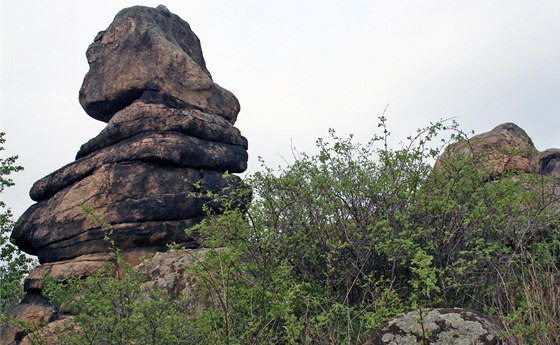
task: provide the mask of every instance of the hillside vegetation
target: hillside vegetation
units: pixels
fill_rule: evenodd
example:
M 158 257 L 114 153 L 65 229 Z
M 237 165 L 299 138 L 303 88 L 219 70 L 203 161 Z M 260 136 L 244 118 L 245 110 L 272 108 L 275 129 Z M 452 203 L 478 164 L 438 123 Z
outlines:
M 491 315 L 503 329 L 503 339 L 512 344 L 556 344 L 560 342 L 560 224 L 557 181 L 555 177 L 512 171 L 490 176 L 487 170 L 488 157 L 449 154 L 434 170 L 433 164 L 449 143 L 469 141 L 455 123 L 439 122 L 419 130 L 398 148 L 389 148 L 389 132 L 382 116 L 378 133 L 366 145 L 338 137 L 330 130 L 330 140 L 317 140 L 318 154 L 297 154 L 293 163 L 284 168 L 272 169 L 263 164 L 263 170 L 243 180 L 248 188 L 236 193 L 211 194 L 210 217 L 191 230 L 207 249 L 202 256 L 194 256 L 185 274 L 193 287 L 189 294 L 177 294 L 176 286 L 145 289 L 147 277 L 121 260 L 85 280 L 49 281 L 43 291 L 62 311 L 76 316 L 59 331 L 61 344 L 367 344 L 391 318 L 401 313 L 431 307 L 461 307 Z M 238 199 L 250 196 L 253 200 L 248 209 L 237 209 Z M 211 214 L 218 204 L 220 215 Z

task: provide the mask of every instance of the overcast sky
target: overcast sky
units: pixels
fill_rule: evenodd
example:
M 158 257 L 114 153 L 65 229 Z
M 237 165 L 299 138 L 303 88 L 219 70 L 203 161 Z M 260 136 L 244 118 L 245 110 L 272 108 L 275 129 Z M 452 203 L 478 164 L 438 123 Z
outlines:
M 258 170 L 257 156 L 261 156 L 273 166 L 291 158 L 291 144 L 301 151 L 312 152 L 317 137 L 326 137 L 329 127 L 343 135 L 353 133 L 363 142 L 376 131 L 377 118 L 389 103 L 387 115 L 392 132 L 402 139 L 430 121 L 455 116 L 465 130 L 486 131 L 503 122 L 514 122 L 526 130 L 539 150 L 560 146 L 559 128 L 560 118 L 560 0 L 490 0 L 370 0 L 291 0 L 275 1 L 253 0 L 178 0 L 162 2 L 168 9 L 188 22 L 201 41 L 207 66 L 217 83 L 233 92 L 240 101 L 242 109 L 236 125 L 250 141 L 249 173 Z M 2 197 L 18 216 L 32 203 L 27 194 L 33 182 L 73 160 L 80 145 L 96 135 L 105 125 L 86 115 L 78 101 L 78 91 L 88 67 L 84 53 L 98 31 L 105 30 L 119 10 L 136 4 L 158 6 L 159 1 L 120 1 L 112 0 L 78 1 L 1 0 L 1 131 L 7 132 L 6 154 L 18 154 L 25 171 L 13 176 L 17 185 L 4 192 Z

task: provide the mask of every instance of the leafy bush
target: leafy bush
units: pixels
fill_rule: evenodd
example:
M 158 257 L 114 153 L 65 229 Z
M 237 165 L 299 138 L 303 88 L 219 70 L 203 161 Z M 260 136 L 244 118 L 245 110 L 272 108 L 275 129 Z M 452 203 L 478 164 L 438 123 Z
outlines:
M 254 200 L 247 213 L 224 209 L 224 214 L 209 218 L 197 228 L 206 246 L 227 247 L 225 251 L 215 252 L 220 258 L 203 264 L 207 271 L 227 267 L 214 287 L 227 297 L 226 302 L 210 312 L 223 320 L 219 331 L 233 343 L 359 343 L 370 338 L 387 321 L 398 313 L 424 307 L 462 307 L 504 316 L 523 306 L 527 299 L 520 286 L 534 284 L 536 277 L 527 276 L 527 257 L 538 251 L 546 253 L 546 267 L 547 277 L 558 280 L 558 222 L 556 181 L 539 175 L 510 173 L 490 182 L 479 162 L 464 156 L 450 157 L 434 171 L 431 166 L 445 144 L 467 139 L 455 124 L 435 123 L 421 130 L 398 150 L 389 149 L 387 144 L 389 133 L 381 117 L 381 133 L 364 146 L 330 132 L 332 143 L 320 139 L 317 143 L 319 154 L 313 155 L 301 154 L 293 164 L 276 172 L 266 167 L 244 181 L 253 188 Z M 560 330 L 556 322 L 542 318 L 547 332 Z M 503 318 L 504 322 L 515 321 L 522 328 L 529 320 Z M 543 293 L 531 286 L 528 291 Z M 521 293 L 521 299 L 510 300 Z
M 107 264 L 104 270 L 89 277 L 84 281 L 77 278 L 61 281 L 46 276 L 43 294 L 64 311 L 75 315 L 73 321 L 66 324 L 64 328 L 58 331 L 64 334 L 60 341 L 62 345 L 103 344 L 166 344 L 185 344 L 190 333 L 182 299 L 174 299 L 166 289 L 153 288 L 149 290 L 141 289 L 146 278 L 119 258 L 116 265 Z

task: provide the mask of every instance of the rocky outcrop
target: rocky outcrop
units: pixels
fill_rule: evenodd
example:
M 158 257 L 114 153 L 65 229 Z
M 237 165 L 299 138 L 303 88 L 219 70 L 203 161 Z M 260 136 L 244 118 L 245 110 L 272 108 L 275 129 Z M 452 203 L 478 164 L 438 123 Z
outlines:
M 108 252 L 110 246 L 117 246 L 124 254 L 141 250 L 154 252 L 165 250 L 168 243 L 175 242 L 191 247 L 199 246 L 194 237 L 186 235 L 185 229 L 197 224 L 205 215 L 204 205 L 213 206 L 209 195 L 241 187 L 240 178 L 229 174 L 243 172 L 247 167 L 247 141 L 233 125 L 239 111 L 239 105 L 233 94 L 215 84 L 206 67 L 199 40 L 186 22 L 163 7 L 151 8 L 138 6 L 122 10 L 108 28 L 97 36 L 86 52 L 90 68 L 80 91 L 80 101 L 88 115 L 109 123 L 98 135 L 81 146 L 74 161 L 36 182 L 29 193 L 37 203 L 28 209 L 18 222 L 12 234 L 13 242 L 29 254 L 37 255 L 41 263 L 54 263 L 94 254 Z M 37 286 L 36 279 L 31 276 L 28 287 Z M 92 221 L 85 210 L 100 216 Z
M 530 138 L 523 129 L 512 123 L 504 123 L 487 132 L 474 136 L 470 139 L 458 142 L 447 147 L 436 163 L 435 169 L 448 169 L 453 160 L 458 157 L 465 157 L 469 159 L 469 164 L 474 164 L 480 171 L 485 176 L 490 179 L 511 172 L 537 173 L 540 171 L 539 160 L 539 154 Z
M 487 317 L 478 313 L 458 308 L 442 308 L 438 309 L 424 309 L 420 311 L 414 311 L 394 319 L 387 324 L 376 339 L 370 345 L 381 345 L 385 344 L 402 345 L 430 344 L 435 345 L 492 345 L 499 344 L 499 328 Z

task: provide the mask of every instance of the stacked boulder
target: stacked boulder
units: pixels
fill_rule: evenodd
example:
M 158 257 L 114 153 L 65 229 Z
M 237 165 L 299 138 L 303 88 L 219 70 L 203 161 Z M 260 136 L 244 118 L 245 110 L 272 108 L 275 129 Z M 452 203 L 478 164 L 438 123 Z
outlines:
M 190 248 L 200 246 L 194 237 L 186 234 L 185 230 L 200 222 L 206 215 L 203 205 L 210 203 L 209 193 L 232 192 L 240 186 L 240 179 L 228 173 L 242 173 L 247 167 L 247 141 L 234 126 L 240 107 L 235 95 L 214 83 L 206 67 L 199 40 L 187 23 L 161 6 L 154 8 L 137 6 L 122 10 L 107 29 L 99 33 L 86 51 L 90 67 L 80 91 L 79 101 L 89 116 L 108 124 L 98 135 L 81 146 L 75 161 L 36 182 L 30 192 L 31 198 L 37 202 L 26 211 L 14 229 L 12 239 L 19 248 L 32 255 L 36 255 L 42 265 L 31 273 L 26 283 L 26 290 L 39 290 L 42 273 L 49 273 L 55 276 L 86 275 L 107 260 L 111 245 L 119 248 L 125 257 L 137 259 L 149 252 L 165 251 L 168 243 L 178 243 Z

